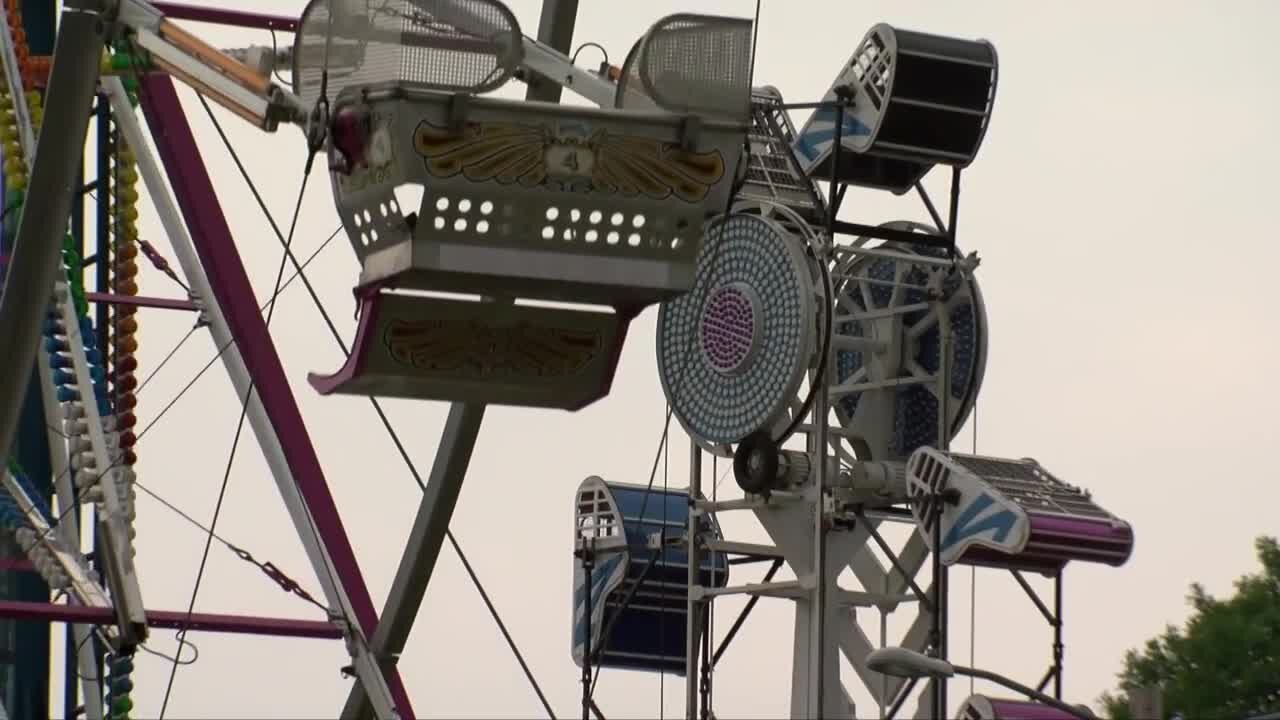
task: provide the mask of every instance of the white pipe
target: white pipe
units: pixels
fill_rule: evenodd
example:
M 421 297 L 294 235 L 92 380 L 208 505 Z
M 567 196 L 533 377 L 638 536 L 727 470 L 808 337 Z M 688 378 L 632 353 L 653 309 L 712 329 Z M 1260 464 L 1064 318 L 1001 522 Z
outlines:
M 165 175 L 152 154 L 122 83 L 117 77 L 104 77 L 103 81 L 120 129 L 133 152 L 142 178 L 185 275 L 201 300 L 211 334 L 221 353 L 224 366 L 239 397 L 248 395 L 247 418 L 263 452 L 283 500 L 330 606 L 341 608 L 345 618 L 355 618 L 354 610 L 342 587 L 334 580 L 336 572 L 322 544 L 287 463 L 278 437 L 257 394 L 249 393 L 251 378 L 231 334 L 180 214 L 165 182 Z M 367 650 L 367 642 L 358 626 L 350 623 L 344 630 L 348 634 L 357 674 L 369 695 L 379 718 L 395 718 L 394 703 L 382 672 Z
M 60 513 L 59 531 L 70 549 L 80 551 L 82 537 L 76 515 L 72 509 L 78 504 L 78 497 L 74 491 L 67 459 L 67 449 L 64 437 L 56 429 L 59 419 L 58 406 L 54 393 L 47 353 L 37 352 L 37 364 L 50 458 L 50 465 Z M 102 695 L 98 681 L 93 647 L 89 643 L 92 626 L 74 623 L 70 627 L 77 652 L 77 662 L 83 697 L 86 720 L 103 720 Z M 69 716 L 73 708 L 68 708 L 64 710 Z
M 114 552 L 121 575 L 121 597 L 114 598 L 117 607 L 123 605 L 123 613 L 130 623 L 146 628 L 146 620 L 140 587 L 133 561 L 132 544 L 128 531 L 126 510 L 122 502 L 117 481 L 122 481 L 118 467 L 114 466 L 108 448 L 88 363 L 79 321 L 69 283 L 63 280 L 56 283 L 60 296 L 56 304 L 60 310 L 79 395 L 79 405 L 83 408 L 91 446 L 95 473 L 103 496 L 102 503 L 105 510 L 102 526 L 108 529 L 112 537 L 109 546 Z

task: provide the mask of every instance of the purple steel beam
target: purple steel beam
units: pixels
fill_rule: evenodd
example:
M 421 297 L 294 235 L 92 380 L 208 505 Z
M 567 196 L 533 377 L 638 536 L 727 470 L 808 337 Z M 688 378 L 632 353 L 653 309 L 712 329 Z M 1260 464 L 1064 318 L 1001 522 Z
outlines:
M 189 614 L 184 611 L 162 611 L 146 610 L 148 627 L 179 630 L 185 628 L 194 631 L 304 638 L 341 639 L 342 633 L 337 627 L 326 621 L 317 621 L 202 613 Z M 0 618 L 96 625 L 113 625 L 118 621 L 114 610 L 107 608 L 18 601 L 0 601 Z
M 160 298 L 144 296 L 129 296 L 106 293 L 90 292 L 84 295 L 89 302 L 163 309 L 194 311 L 199 309 L 195 303 L 187 300 Z
M 213 292 L 248 371 L 262 405 L 275 430 L 287 464 L 336 573 L 337 580 L 347 596 L 365 639 L 372 637 L 378 618 L 292 391 L 266 325 L 198 147 L 170 77 L 152 74 L 141 78 L 141 103 L 158 151 Z M 384 676 L 402 720 L 413 720 L 414 716 L 402 681 L 394 666 L 383 665 Z
M 24 558 L 0 558 L 0 572 L 36 572 L 35 567 L 30 561 Z
M 176 20 L 182 20 L 256 29 L 296 32 L 299 21 L 297 18 L 209 7 L 167 2 L 156 2 L 151 4 L 168 18 Z

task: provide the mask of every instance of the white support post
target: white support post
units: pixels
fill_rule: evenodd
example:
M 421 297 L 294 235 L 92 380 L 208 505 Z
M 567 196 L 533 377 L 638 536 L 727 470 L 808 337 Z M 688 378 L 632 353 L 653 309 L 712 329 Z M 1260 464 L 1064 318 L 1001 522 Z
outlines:
M 696 442 L 690 440 L 690 475 L 688 496 L 687 537 L 686 549 L 687 555 L 687 583 L 689 590 L 686 607 L 686 720 L 697 720 L 699 642 L 700 638 L 700 625 L 698 621 L 702 604 L 712 602 L 709 595 L 705 601 L 693 589 L 699 586 L 699 513 L 695 504 L 702 496 L 702 464 L 701 451 Z
M 831 585 L 835 578 L 828 571 L 827 499 L 826 486 L 829 453 L 828 424 L 831 367 L 834 356 L 820 360 L 825 369 L 821 377 L 813 379 L 818 387 L 814 389 L 813 422 L 817 432 L 811 435 L 814 503 L 812 561 L 815 579 L 809 611 L 810 631 L 810 687 L 809 706 L 812 717 L 821 719 L 827 717 L 828 657 L 834 644 L 827 638 L 828 602 L 828 577 L 832 576 Z M 835 687 L 844 688 L 839 684 L 838 662 L 834 662 Z M 826 307 L 825 313 L 834 313 L 834 307 Z
M 251 379 L 221 310 L 213 300 L 214 294 L 167 185 L 164 174 L 153 155 L 119 78 L 109 77 L 103 79 L 118 125 L 135 155 L 139 170 L 184 274 L 201 300 L 211 334 L 221 353 L 223 364 L 239 396 L 247 398 L 247 418 L 261 448 L 292 521 L 331 608 L 341 608 L 344 617 L 354 617 L 354 612 L 344 591 L 334 579 L 336 572 L 320 540 L 283 454 L 280 442 L 257 394 L 249 392 Z M 394 703 L 384 677 L 359 628 L 343 624 L 357 676 L 369 695 L 377 717 L 385 719 L 395 717 Z
M 51 378 L 52 374 L 46 353 L 37 352 L 37 364 L 48 446 L 50 451 L 50 465 L 59 508 L 62 518 L 58 528 L 67 547 L 80 551 L 82 536 L 79 523 L 73 509 L 78 503 L 78 497 L 74 490 L 68 464 L 67 446 L 63 435 L 56 430 L 59 420 L 58 407 Z M 94 650 L 89 642 L 92 626 L 73 623 L 69 628 L 77 650 L 77 662 L 86 720 L 103 720 L 102 694 L 96 669 Z

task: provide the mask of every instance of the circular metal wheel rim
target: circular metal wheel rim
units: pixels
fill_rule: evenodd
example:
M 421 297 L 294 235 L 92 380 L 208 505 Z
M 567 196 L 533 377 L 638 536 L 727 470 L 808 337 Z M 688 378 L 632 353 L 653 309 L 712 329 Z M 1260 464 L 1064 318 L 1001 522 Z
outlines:
M 954 440 L 972 412 L 985 375 L 989 337 L 989 324 L 980 285 L 972 274 L 965 282 L 969 287 L 974 313 L 976 331 L 974 363 L 969 387 L 956 409 L 954 417 L 949 427 L 947 443 Z M 879 228 L 937 233 L 937 229 L 926 224 L 914 221 L 899 220 L 882 223 Z M 837 269 L 842 275 L 859 262 L 875 261 L 874 256 L 854 256 L 838 262 Z M 831 406 L 843 428 L 850 429 L 853 419 L 844 410 L 841 403 L 832 401 Z M 850 454 L 839 437 L 832 437 L 829 442 L 847 462 L 851 456 L 855 460 L 861 459 Z M 892 250 L 920 255 L 913 247 L 890 243 L 885 243 L 876 247 L 892 246 Z M 844 278 L 834 292 L 836 299 L 844 292 L 850 281 Z M 864 248 L 869 238 L 859 238 L 855 244 Z
M 810 225 L 796 212 L 781 204 L 764 200 L 739 201 L 732 206 L 729 216 L 719 216 L 708 223 L 708 234 L 713 227 L 712 223 L 738 213 L 751 213 L 780 226 L 782 230 L 799 236 L 806 244 L 802 252 L 806 265 L 810 270 L 810 280 L 816 293 L 821 293 L 820 278 L 816 277 L 820 242 L 820 238 Z M 811 378 L 817 364 L 826 302 L 814 302 L 814 325 L 808 362 L 800 366 L 789 384 L 799 389 L 804 379 Z M 673 410 L 672 414 L 685 432 L 701 449 L 717 457 L 732 460 L 737 443 L 717 443 L 706 440 L 688 426 L 680 415 Z M 783 431 L 791 422 L 795 409 L 804 399 L 800 398 L 787 403 L 777 419 L 767 429 L 771 434 Z M 793 435 L 794 431 L 776 442 L 780 448 Z M 666 380 L 659 374 L 664 392 L 669 392 Z

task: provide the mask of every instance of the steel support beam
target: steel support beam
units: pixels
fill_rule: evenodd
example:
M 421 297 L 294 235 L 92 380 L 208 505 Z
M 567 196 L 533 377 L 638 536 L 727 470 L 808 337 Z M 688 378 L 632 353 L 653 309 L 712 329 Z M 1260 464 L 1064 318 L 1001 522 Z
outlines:
M 332 609 L 351 621 L 349 642 L 357 676 L 374 698 L 379 717 L 412 720 L 414 715 L 402 682 L 395 668 L 378 669 L 366 643 L 377 623 L 377 616 L 320 465 L 251 286 L 171 79 L 166 76 L 148 75 L 141 80 L 141 102 L 190 235 L 180 227 L 174 239 L 175 253 L 207 307 L 216 340 L 239 351 L 223 353 L 231 379 L 247 402 L 250 421 Z M 161 181 L 153 177 L 138 148 L 139 166 L 153 196 L 162 197 L 161 217 L 176 214 Z M 121 117 L 129 110 L 117 81 L 109 84 Z M 136 119 L 128 117 L 121 128 L 136 130 Z M 252 379 L 255 392 L 246 392 Z
M 149 611 L 145 611 L 147 627 L 167 629 L 300 638 L 339 639 L 343 636 L 341 631 L 330 622 L 204 613 L 189 614 L 184 611 Z M 90 625 L 114 625 L 118 621 L 111 608 L 14 601 L 0 601 L 0 618 L 28 621 L 32 620 Z
M 296 32 L 299 22 L 297 18 L 260 13 L 169 2 L 156 2 L 151 4 L 169 19 L 189 21 L 253 29 L 289 32 Z
M 686 529 L 687 586 L 691 589 L 700 585 L 699 578 L 700 561 L 699 550 L 699 521 L 701 516 L 696 509 L 696 501 L 702 499 L 702 459 L 700 446 L 691 438 L 690 445 L 690 472 Z M 711 599 L 704 602 L 694 592 L 689 592 L 686 604 L 686 720 L 697 720 L 699 642 L 702 624 L 698 621 L 702 613 L 710 609 Z
M 576 22 L 579 0 L 543 0 L 537 39 L 541 43 L 550 47 L 567 56 L 571 56 L 573 35 Z M 559 103 L 562 95 L 562 88 L 560 84 L 535 74 L 528 78 L 528 87 L 525 100 Z
M 87 301 L 103 306 L 112 305 L 191 311 L 197 311 L 201 308 L 195 303 L 189 300 L 152 297 L 136 295 L 128 296 L 102 292 L 89 292 L 85 294 Z
M 402 652 L 424 597 L 455 508 L 485 412 L 485 405 L 456 403 L 451 405 L 433 466 L 421 499 L 417 515 L 380 619 L 371 641 L 372 652 L 390 667 Z M 341 716 L 342 720 L 354 720 L 368 717 L 370 708 L 364 687 L 356 683 L 352 688 Z
M 43 323 L 61 266 L 62 239 L 66 232 L 89 121 L 87 110 L 92 104 L 105 42 L 97 15 L 64 9 L 55 47 L 56 61 L 53 65 L 46 94 L 44 120 L 37 144 L 18 230 L 0 302 L 0 337 L 5 342 L 5 365 L 15 368 L 33 368 Z M 0 375 L 0 449 L 7 453 L 13 442 L 29 378 L 25 371 Z

